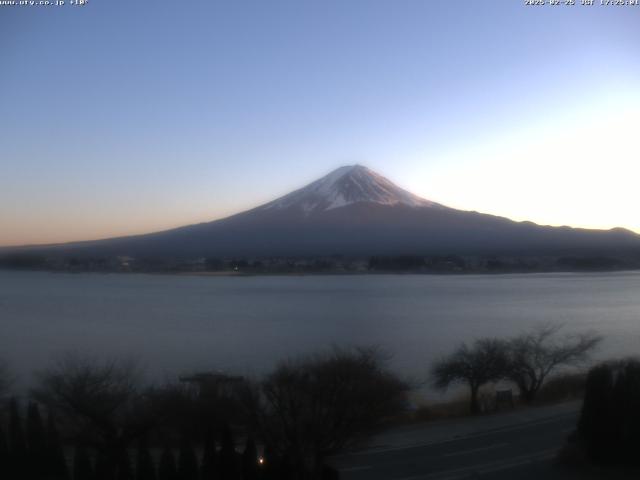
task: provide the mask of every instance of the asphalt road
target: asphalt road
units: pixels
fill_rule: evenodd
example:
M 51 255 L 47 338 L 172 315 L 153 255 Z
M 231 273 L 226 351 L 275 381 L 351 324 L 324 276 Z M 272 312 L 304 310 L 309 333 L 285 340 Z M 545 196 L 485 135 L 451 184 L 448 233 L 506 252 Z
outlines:
M 333 463 L 340 469 L 342 480 L 450 480 L 462 478 L 485 479 L 541 479 L 548 480 L 574 477 L 554 466 L 552 461 L 558 450 L 575 427 L 578 413 L 574 411 L 536 420 L 489 430 L 456 439 L 429 441 L 422 444 L 373 449 L 336 458 Z

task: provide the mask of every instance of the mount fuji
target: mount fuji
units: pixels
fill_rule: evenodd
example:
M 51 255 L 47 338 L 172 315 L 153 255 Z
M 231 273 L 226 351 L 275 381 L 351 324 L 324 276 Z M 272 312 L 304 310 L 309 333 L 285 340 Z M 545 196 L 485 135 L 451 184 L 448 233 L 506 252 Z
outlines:
M 375 204 L 392 206 L 403 205 L 414 207 L 428 207 L 445 208 L 445 207 L 421 198 L 399 187 L 373 171 L 361 165 L 341 167 L 305 187 L 295 191 L 259 208 L 264 211 L 294 209 L 301 210 L 307 214 L 317 213 L 334 209 L 361 202 Z
M 502 217 L 455 209 L 418 197 L 364 166 L 354 165 L 339 168 L 309 185 L 259 207 L 222 219 L 144 235 L 30 248 L 51 254 L 78 255 L 123 255 L 137 257 L 161 257 L 182 258 L 215 257 L 321 256 L 338 254 L 359 256 L 382 255 L 500 254 L 527 255 L 559 255 L 581 253 L 600 254 L 640 252 L 640 236 L 624 229 L 598 230 L 542 226 L 529 222 L 516 222 Z

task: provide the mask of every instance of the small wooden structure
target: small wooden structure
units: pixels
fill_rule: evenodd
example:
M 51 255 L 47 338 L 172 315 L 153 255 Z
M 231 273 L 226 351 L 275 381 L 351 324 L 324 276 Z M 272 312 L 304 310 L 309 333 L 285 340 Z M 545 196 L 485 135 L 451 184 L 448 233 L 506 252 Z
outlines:
M 512 389 L 507 390 L 496 390 L 495 406 L 496 410 L 500 410 L 502 406 L 505 406 L 512 409 L 515 407 Z

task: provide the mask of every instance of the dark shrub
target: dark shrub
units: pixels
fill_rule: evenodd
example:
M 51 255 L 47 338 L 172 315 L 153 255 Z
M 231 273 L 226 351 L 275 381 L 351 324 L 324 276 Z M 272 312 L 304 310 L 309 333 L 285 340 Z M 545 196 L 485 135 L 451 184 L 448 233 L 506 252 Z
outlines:
M 158 472 L 158 480 L 179 480 L 175 458 L 173 452 L 168 446 L 164 448 L 159 461 Z
M 538 394 L 537 401 L 544 403 L 568 401 L 567 400 L 582 398 L 584 394 L 586 379 L 586 373 L 564 373 L 551 378 L 543 385 Z
M 154 462 L 148 447 L 148 442 L 146 436 L 139 439 L 136 460 L 136 480 L 156 480 L 156 475 Z
M 210 432 L 206 435 L 200 471 L 202 480 L 214 480 L 217 476 L 217 457 L 215 440 L 212 432 Z
M 240 473 L 238 461 L 238 456 L 235 449 L 232 431 L 228 426 L 224 426 L 222 431 L 221 440 L 221 446 L 219 454 L 219 472 L 218 470 L 219 476 L 222 480 L 236 480 L 240 477 Z
M 587 378 L 584 402 L 578 426 L 578 438 L 583 443 L 588 457 L 598 463 L 622 465 L 640 465 L 640 457 L 637 453 L 640 434 L 640 361 L 633 359 L 602 364 L 591 369 Z
M 198 480 L 199 475 L 198 460 L 194 449 L 190 441 L 185 436 L 182 440 L 178 458 L 178 463 L 177 467 L 179 476 L 181 480 Z
M 247 440 L 245 448 L 241 458 L 241 464 L 243 480 L 257 480 L 259 477 L 257 446 L 250 436 Z
M 78 446 L 75 450 L 73 466 L 73 476 L 74 480 L 91 480 L 94 478 L 94 474 L 93 469 L 90 458 L 86 449 L 82 446 Z

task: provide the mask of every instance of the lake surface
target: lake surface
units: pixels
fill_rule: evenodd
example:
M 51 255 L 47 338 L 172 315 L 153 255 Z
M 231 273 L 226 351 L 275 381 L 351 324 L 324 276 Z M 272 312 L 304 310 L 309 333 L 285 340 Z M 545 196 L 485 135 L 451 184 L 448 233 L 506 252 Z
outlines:
M 279 359 L 336 345 L 380 345 L 393 354 L 392 368 L 416 379 L 424 379 L 431 362 L 461 342 L 485 335 L 510 336 L 543 321 L 563 322 L 567 333 L 593 329 L 606 336 L 597 357 L 640 354 L 640 273 L 440 276 L 419 275 L 211 277 L 197 276 L 120 274 L 72 274 L 0 271 L 0 357 L 6 358 L 23 383 L 28 383 L 32 372 L 46 366 L 56 355 L 69 350 L 87 351 L 99 355 L 134 355 L 151 375 L 161 375 L 214 369 L 243 374 L 258 374 L 271 368 Z

